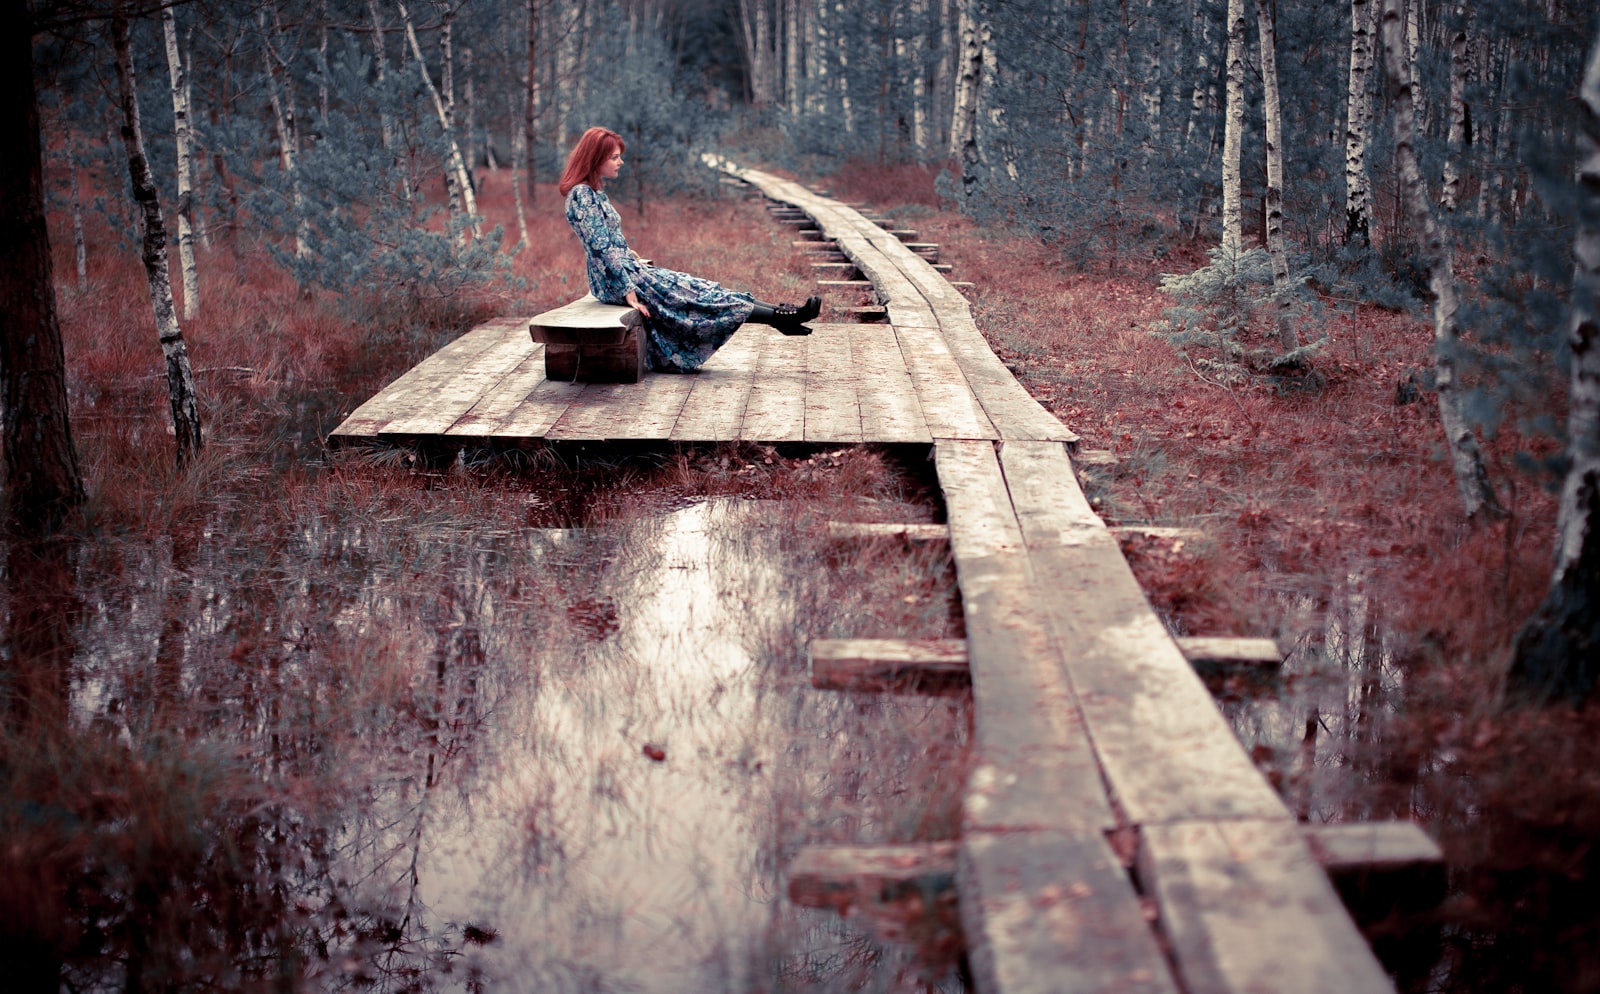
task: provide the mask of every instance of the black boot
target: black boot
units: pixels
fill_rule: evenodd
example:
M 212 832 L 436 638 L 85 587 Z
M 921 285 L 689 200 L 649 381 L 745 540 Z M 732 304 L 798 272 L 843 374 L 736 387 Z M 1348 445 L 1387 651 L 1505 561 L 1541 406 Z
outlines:
M 805 326 L 805 322 L 812 320 L 820 313 L 821 301 L 820 297 L 813 296 L 802 306 L 787 304 L 773 305 L 757 301 L 747 322 L 771 325 L 785 335 L 809 335 L 813 329 Z

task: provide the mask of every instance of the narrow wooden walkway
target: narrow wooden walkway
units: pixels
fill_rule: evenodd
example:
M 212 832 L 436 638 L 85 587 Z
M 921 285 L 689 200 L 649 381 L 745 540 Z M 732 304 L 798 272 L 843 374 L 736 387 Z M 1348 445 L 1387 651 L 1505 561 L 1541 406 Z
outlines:
M 1087 504 L 1070 461 L 1076 436 L 1029 397 L 986 345 L 962 296 L 924 256 L 855 210 L 789 181 L 719 161 L 711 164 L 802 212 L 849 262 L 829 264 L 867 277 L 886 309 L 888 324 L 818 325 L 810 338 L 784 338 L 763 327 L 746 327 L 696 376 L 651 375 L 635 385 L 585 385 L 548 381 L 524 317 L 495 321 L 453 342 L 356 410 L 330 437 L 331 443 L 412 439 L 876 442 L 932 444 L 945 501 L 967 632 L 966 664 L 975 704 L 974 750 L 955 871 L 962 928 L 979 989 L 987 994 L 1058 991 L 1367 993 L 1393 990 L 1290 813 L 1253 765 L 1183 654 L 1146 602 L 1112 535 Z

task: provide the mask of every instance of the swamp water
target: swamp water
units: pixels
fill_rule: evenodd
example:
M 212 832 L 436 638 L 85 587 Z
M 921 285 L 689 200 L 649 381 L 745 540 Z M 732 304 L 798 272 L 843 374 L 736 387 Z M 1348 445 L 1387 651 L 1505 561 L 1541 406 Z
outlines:
M 270 560 L 215 527 L 187 547 L 107 543 L 68 555 L 62 571 L 71 620 L 57 633 L 72 657 L 63 717 L 74 730 L 70 748 L 38 758 L 33 783 L 70 777 L 30 830 L 72 857 L 56 870 L 75 877 L 55 913 L 67 920 L 60 959 L 77 990 L 156 985 L 311 989 L 702 992 L 959 989 L 949 954 L 878 939 L 852 921 L 790 905 L 784 892 L 784 867 L 801 844 L 908 842 L 954 835 L 968 728 L 964 701 L 819 692 L 809 687 L 804 644 L 809 637 L 949 635 L 949 607 L 928 592 L 950 584 L 942 557 L 890 544 L 860 556 L 828 550 L 795 504 L 710 500 L 654 516 L 574 530 L 487 527 L 491 514 L 410 516 L 346 509 L 339 518 L 290 514 Z M 12 621 L 28 613 L 15 561 L 7 577 Z M 26 796 L 29 774 L 12 769 L 9 797 Z

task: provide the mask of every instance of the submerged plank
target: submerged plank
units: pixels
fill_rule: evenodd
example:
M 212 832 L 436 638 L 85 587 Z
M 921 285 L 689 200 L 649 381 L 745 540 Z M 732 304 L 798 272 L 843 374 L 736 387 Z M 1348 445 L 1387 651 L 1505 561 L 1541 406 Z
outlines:
M 908 889 L 930 895 L 942 891 L 954 892 L 958 844 L 952 840 L 906 845 L 862 846 L 805 846 L 789 861 L 787 890 L 790 901 L 800 906 L 831 909 L 844 913 L 860 905 L 891 901 Z
M 872 691 L 891 690 L 928 694 L 959 693 L 970 685 L 966 641 L 959 639 L 841 639 L 837 640 L 812 640 L 809 645 L 812 685 L 821 689 Z

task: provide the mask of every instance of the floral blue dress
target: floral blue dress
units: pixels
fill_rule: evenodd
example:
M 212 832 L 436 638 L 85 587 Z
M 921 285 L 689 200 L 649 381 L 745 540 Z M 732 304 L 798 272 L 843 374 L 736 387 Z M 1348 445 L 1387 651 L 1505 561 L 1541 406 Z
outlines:
M 623 304 L 630 289 L 652 314 L 645 322 L 648 359 L 653 371 L 688 372 L 697 369 L 748 319 L 756 301 L 746 293 L 731 291 L 714 282 L 667 269 L 646 265 L 629 249 L 621 230 L 620 218 L 604 193 L 581 183 L 568 193 L 564 216 L 585 246 L 587 280 L 592 294 L 604 303 Z

